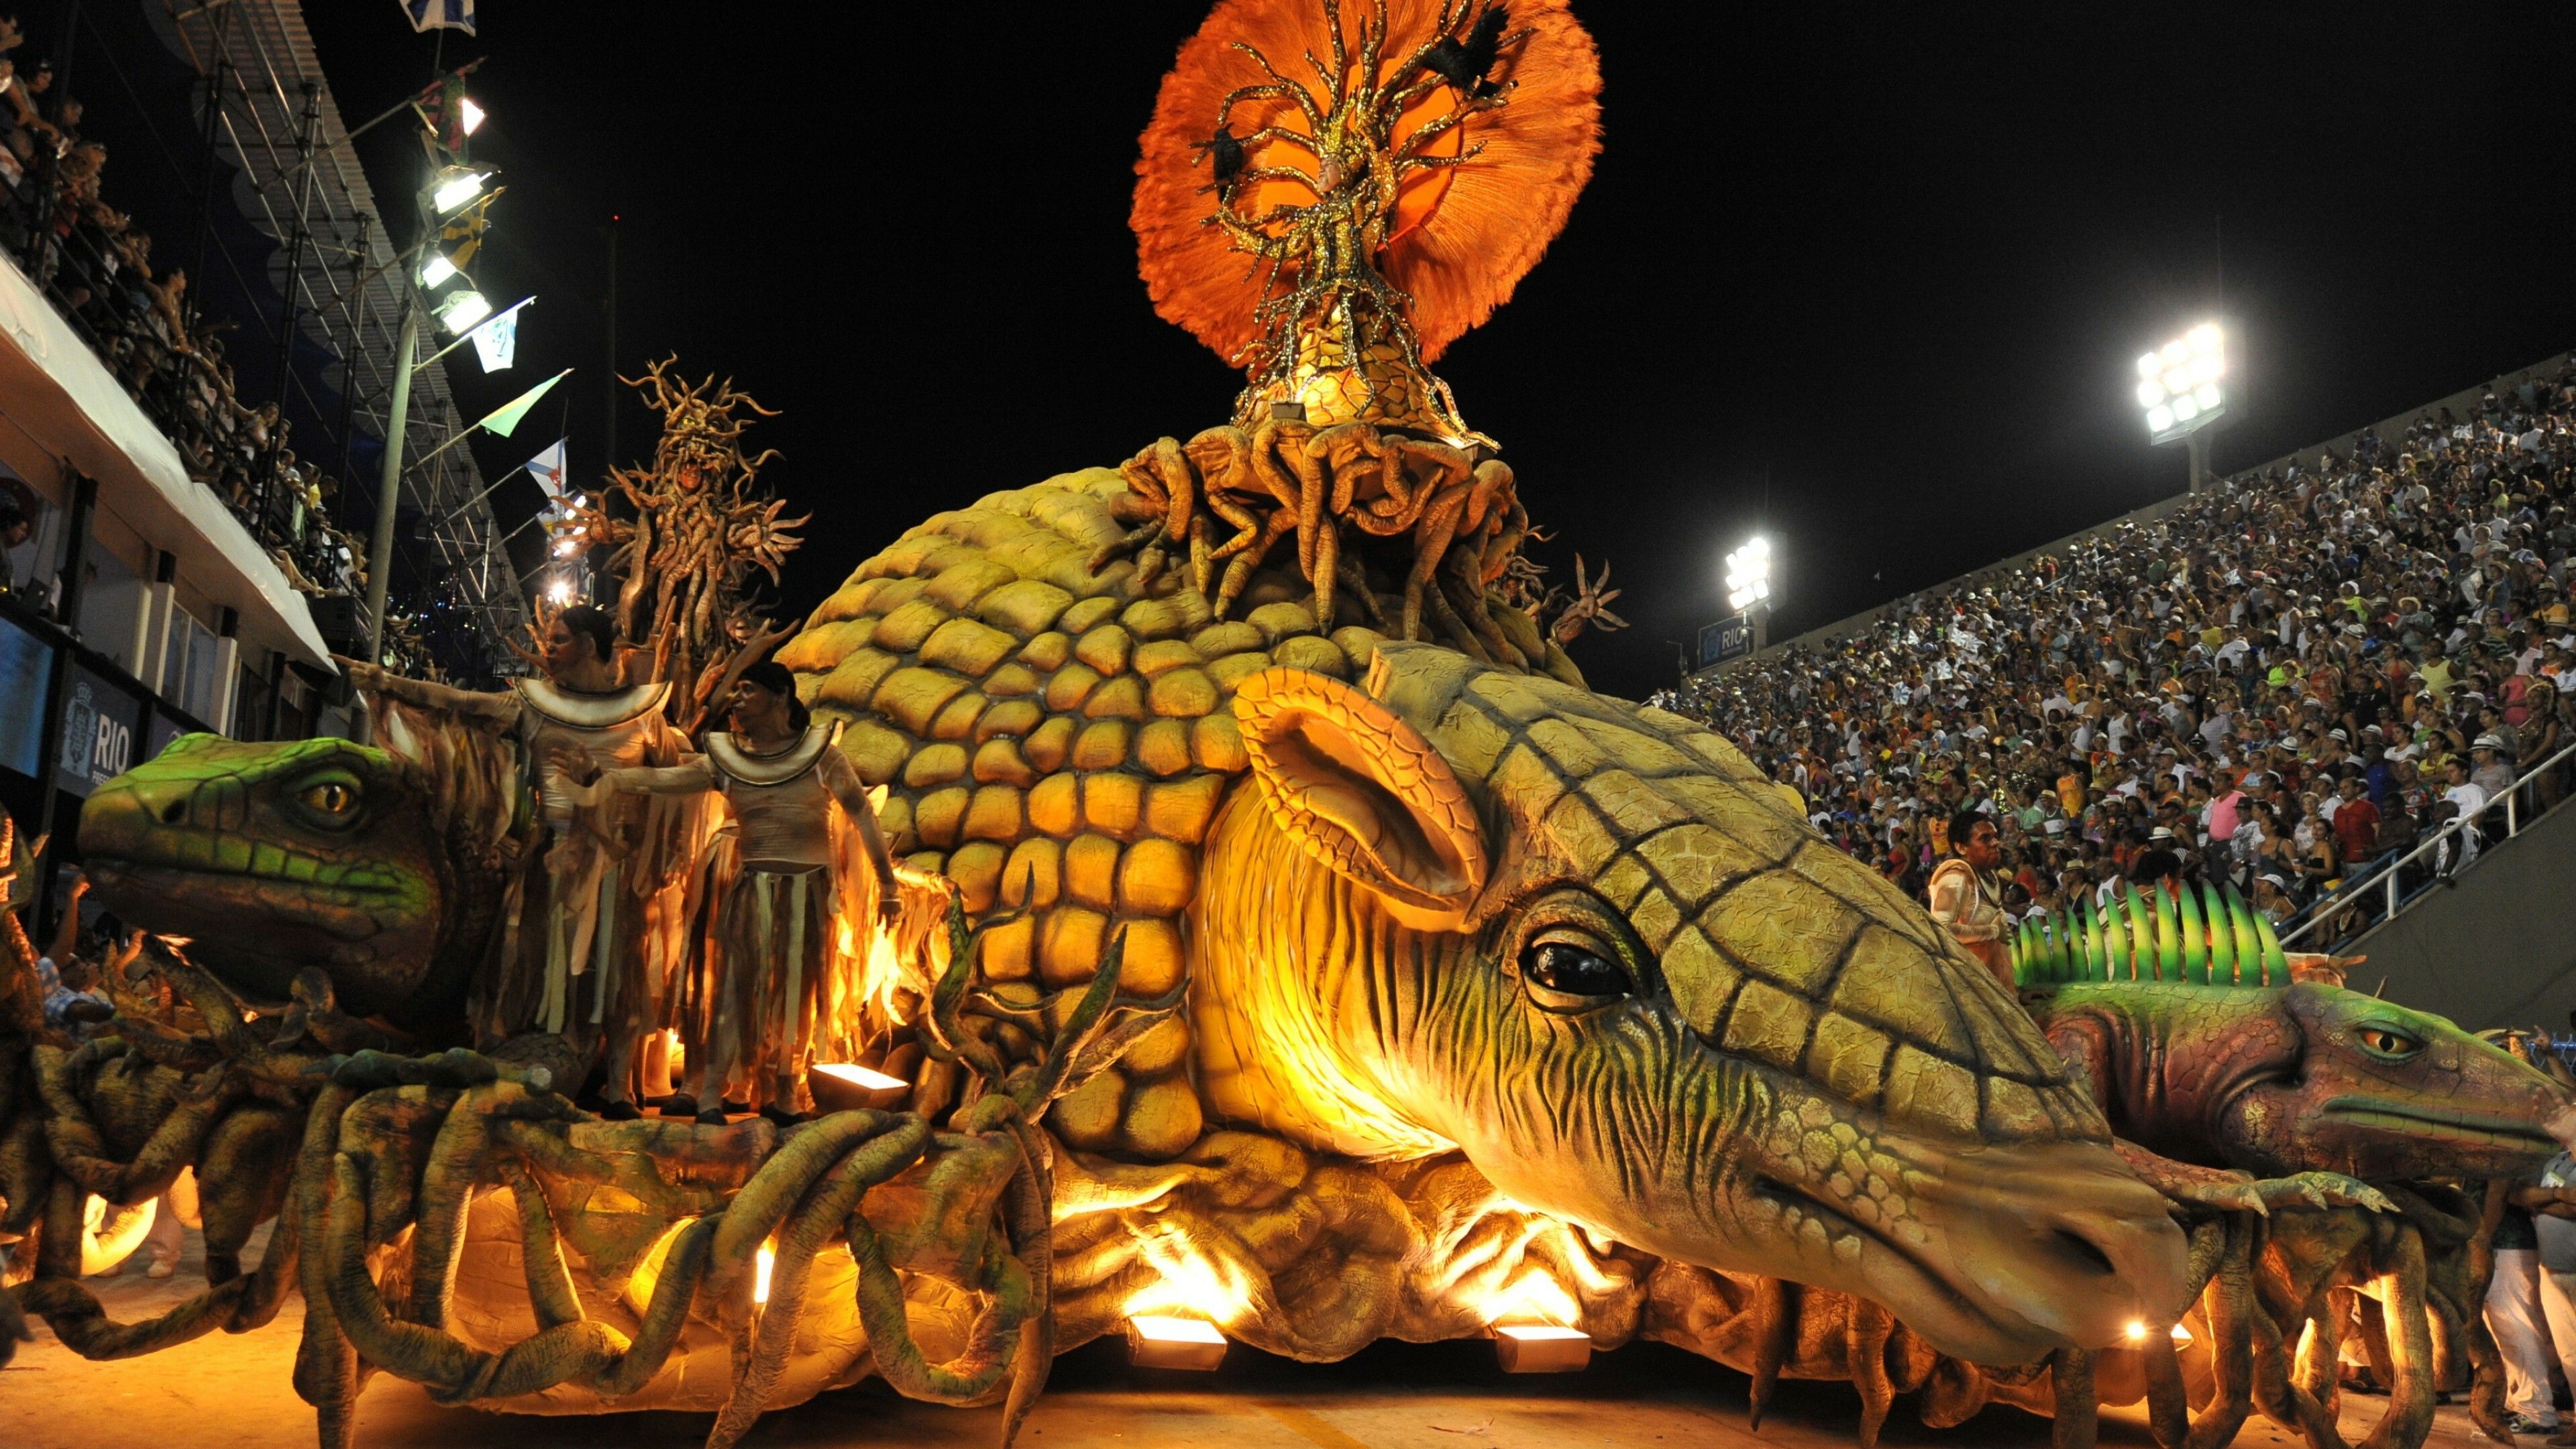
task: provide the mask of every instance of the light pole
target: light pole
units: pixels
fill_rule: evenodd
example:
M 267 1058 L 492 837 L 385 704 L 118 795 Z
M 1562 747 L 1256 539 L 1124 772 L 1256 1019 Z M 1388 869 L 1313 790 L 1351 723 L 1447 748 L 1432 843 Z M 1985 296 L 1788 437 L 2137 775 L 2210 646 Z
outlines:
M 399 331 L 375 518 L 370 543 L 366 602 L 367 616 L 367 663 L 383 664 L 382 641 L 403 462 L 404 439 L 420 322 L 420 308 L 407 283 L 403 316 Z
M 2224 337 L 2215 322 L 2200 324 L 2162 347 L 2139 357 L 2136 396 L 2154 444 L 2184 440 L 2189 464 L 2189 491 L 2195 495 L 2205 490 L 2210 481 L 2209 458 L 2210 431 L 2226 413 Z

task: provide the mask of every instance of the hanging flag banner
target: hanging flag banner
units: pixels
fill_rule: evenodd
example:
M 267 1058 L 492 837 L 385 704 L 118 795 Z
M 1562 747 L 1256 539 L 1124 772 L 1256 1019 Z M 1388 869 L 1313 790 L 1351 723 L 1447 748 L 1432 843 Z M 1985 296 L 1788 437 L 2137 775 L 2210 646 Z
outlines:
M 573 369 L 567 368 L 542 382 L 535 387 L 479 420 L 476 426 L 498 436 L 509 436 L 538 400 Z
M 565 494 L 565 476 L 567 469 L 567 439 L 561 439 L 523 465 L 540 486 L 549 500 L 561 499 Z
M 452 268 L 463 270 L 470 266 L 487 228 L 489 206 L 507 187 L 493 189 L 442 223 L 440 250 Z
M 515 358 L 516 325 L 519 308 L 513 307 L 472 330 L 471 338 L 483 370 L 486 374 L 511 368 Z
M 457 28 L 470 36 L 475 34 L 474 0 L 398 0 L 417 34 L 435 28 Z

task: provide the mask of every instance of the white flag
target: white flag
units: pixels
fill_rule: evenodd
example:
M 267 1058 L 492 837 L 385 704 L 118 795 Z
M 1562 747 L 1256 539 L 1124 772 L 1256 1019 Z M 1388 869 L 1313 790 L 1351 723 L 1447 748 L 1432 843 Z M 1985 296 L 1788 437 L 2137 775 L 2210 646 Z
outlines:
M 565 475 L 567 468 L 567 439 L 560 439 L 524 465 L 528 472 L 534 477 L 549 500 L 559 500 L 565 495 Z
M 458 28 L 470 36 L 475 33 L 474 0 L 398 0 L 416 32 L 424 32 L 432 28 Z
M 514 307 L 476 328 L 470 335 L 484 373 L 509 369 L 515 361 L 515 340 L 518 309 Z

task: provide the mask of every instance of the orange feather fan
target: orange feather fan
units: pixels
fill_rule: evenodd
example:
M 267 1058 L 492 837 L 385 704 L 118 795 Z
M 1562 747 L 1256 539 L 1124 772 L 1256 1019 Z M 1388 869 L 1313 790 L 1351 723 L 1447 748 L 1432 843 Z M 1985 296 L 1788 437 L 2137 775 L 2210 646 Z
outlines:
M 1377 272 L 1413 298 L 1411 319 L 1427 362 L 1503 303 L 1563 225 L 1599 148 L 1599 69 L 1593 42 L 1560 0 L 1509 0 L 1509 32 L 1526 35 L 1504 46 L 1489 76 L 1511 85 L 1504 104 L 1483 110 L 1423 149 L 1423 154 L 1455 156 L 1482 146 L 1459 164 L 1409 175 L 1398 197 L 1390 239 L 1372 260 Z M 1331 111 L 1321 76 L 1305 57 L 1331 55 L 1332 37 L 1324 0 L 1221 0 L 1164 80 L 1142 146 L 1130 223 L 1139 238 L 1140 270 L 1159 313 L 1231 360 L 1262 335 L 1254 312 L 1263 299 L 1267 271 L 1207 220 L 1219 206 L 1205 152 L 1227 94 L 1272 79 L 1236 43 L 1251 45 Z M 1252 166 L 1314 165 L 1305 119 L 1291 101 L 1238 104 L 1229 118 L 1239 135 L 1271 125 L 1300 134 L 1270 141 L 1250 157 Z M 1391 77 L 1440 25 L 1440 0 L 1386 0 L 1387 36 L 1381 52 L 1380 77 Z M 1395 141 L 1456 108 L 1459 97 L 1445 85 L 1406 109 Z M 1361 27 L 1374 22 L 1372 0 L 1343 0 L 1343 32 L 1356 68 Z M 1313 201 L 1312 192 L 1293 182 L 1263 181 L 1257 215 L 1284 185 L 1290 204 Z

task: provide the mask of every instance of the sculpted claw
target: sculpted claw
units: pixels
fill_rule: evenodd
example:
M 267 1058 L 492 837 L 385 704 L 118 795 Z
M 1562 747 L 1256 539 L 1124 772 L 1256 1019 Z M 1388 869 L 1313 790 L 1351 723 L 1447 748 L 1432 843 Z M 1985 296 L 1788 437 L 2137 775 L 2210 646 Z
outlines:
M 2360 1207 L 2375 1212 L 2396 1214 L 2398 1206 L 2376 1188 L 2340 1173 L 2310 1171 L 2256 1183 L 2256 1189 L 2267 1204 L 2278 1207 L 2328 1209 L 2338 1207 Z

